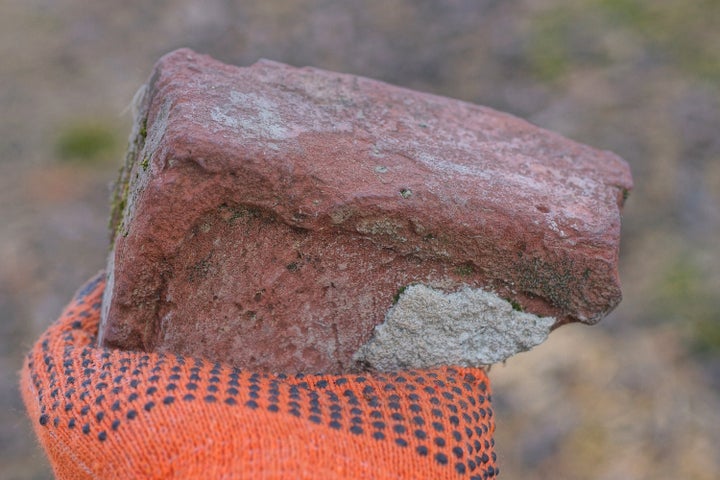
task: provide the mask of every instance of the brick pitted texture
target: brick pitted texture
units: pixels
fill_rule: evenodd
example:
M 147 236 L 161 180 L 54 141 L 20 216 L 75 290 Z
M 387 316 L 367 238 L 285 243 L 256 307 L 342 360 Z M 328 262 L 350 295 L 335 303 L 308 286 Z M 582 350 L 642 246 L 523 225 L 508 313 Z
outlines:
M 277 375 L 251 372 L 197 358 L 151 353 L 121 351 L 95 347 L 104 277 L 101 273 L 80 290 L 55 324 L 42 336 L 27 357 L 21 380 L 23 397 L 35 429 L 58 478 L 178 478 L 317 479 L 321 478 L 434 479 L 485 479 L 497 476 L 493 437 L 494 423 L 489 384 L 483 369 L 448 368 L 369 375 Z
M 104 346 L 195 355 L 265 371 L 342 373 L 353 369 L 352 357 L 384 319 L 399 290 L 417 282 L 452 293 L 466 285 L 494 292 L 531 314 L 557 318 L 556 326 L 573 321 L 595 323 L 617 305 L 621 297 L 618 269 L 621 206 L 632 182 L 627 164 L 616 155 L 574 142 L 503 112 L 356 76 L 265 61 L 238 68 L 182 48 L 161 58 L 138 101 L 135 133 L 119 186 L 115 211 L 114 247 L 108 263 L 108 282 L 99 339 Z

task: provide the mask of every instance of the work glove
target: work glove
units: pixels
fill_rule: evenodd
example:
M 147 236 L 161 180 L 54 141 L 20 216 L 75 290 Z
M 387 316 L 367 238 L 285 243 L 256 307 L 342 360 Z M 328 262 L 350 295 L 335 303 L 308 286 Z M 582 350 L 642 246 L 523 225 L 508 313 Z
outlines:
M 201 359 L 171 354 L 122 351 L 98 347 L 96 342 L 105 277 L 101 272 L 78 291 L 57 322 L 51 325 L 28 354 L 21 373 L 21 392 L 34 428 L 58 479 L 365 479 L 488 479 L 498 475 L 493 437 L 494 423 L 489 383 L 483 369 L 448 367 L 397 372 L 337 375 L 292 375 L 256 373 Z

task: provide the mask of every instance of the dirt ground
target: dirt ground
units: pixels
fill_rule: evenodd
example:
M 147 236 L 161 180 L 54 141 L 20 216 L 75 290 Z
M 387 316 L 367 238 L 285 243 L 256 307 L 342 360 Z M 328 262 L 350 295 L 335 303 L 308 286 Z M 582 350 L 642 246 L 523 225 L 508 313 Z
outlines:
M 367 76 L 505 110 L 584 143 L 617 152 L 632 165 L 636 185 L 624 212 L 621 269 L 625 297 L 620 307 L 596 327 L 570 325 L 555 331 L 546 344 L 492 368 L 499 459 L 504 478 L 543 479 L 720 479 L 720 231 L 720 28 L 720 2 L 713 0 L 465 0 L 421 1 L 399 0 L 340 2 L 321 0 L 244 2 L 231 0 L 88 2 L 77 0 L 1 0 L 0 12 L 0 367 L 0 477 L 8 479 L 51 479 L 49 467 L 33 436 L 16 384 L 23 355 L 83 281 L 104 266 L 108 245 L 107 230 L 109 186 L 119 168 L 129 131 L 128 103 L 160 55 L 183 45 L 231 63 L 247 65 L 262 57 L 297 65 L 309 65 Z

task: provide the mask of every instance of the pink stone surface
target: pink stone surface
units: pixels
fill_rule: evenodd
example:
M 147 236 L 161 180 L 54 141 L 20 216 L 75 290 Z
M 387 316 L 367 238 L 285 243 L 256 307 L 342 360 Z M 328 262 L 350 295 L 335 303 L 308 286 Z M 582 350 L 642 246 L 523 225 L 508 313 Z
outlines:
M 464 284 L 493 291 L 533 314 L 557 317 L 557 325 L 574 321 L 593 324 L 620 303 L 621 295 L 617 266 L 622 202 L 633 185 L 628 165 L 614 154 L 582 145 L 505 113 L 456 100 L 408 90 L 360 77 L 263 61 L 246 68 L 234 67 L 184 49 L 169 53 L 157 63 L 139 105 L 136 132 L 118 187 L 118 204 L 99 341 L 106 346 L 197 355 L 263 371 L 342 372 L 353 368 L 351 356 L 369 339 L 402 287 L 417 282 L 452 292 Z

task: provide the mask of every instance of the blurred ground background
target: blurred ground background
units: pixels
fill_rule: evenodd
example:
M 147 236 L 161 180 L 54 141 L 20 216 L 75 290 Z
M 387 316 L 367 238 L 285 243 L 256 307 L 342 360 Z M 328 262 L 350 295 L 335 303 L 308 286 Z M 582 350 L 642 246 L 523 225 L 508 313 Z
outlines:
M 720 478 L 720 141 L 720 4 L 717 0 L 534 0 L 354 1 L 160 1 L 0 0 L 0 402 L 0 478 L 50 479 L 46 460 L 36 445 L 16 387 L 21 358 L 82 282 L 104 266 L 107 244 L 108 192 L 122 158 L 131 119 L 126 107 L 160 55 L 184 45 L 231 63 L 248 65 L 260 57 L 363 75 L 508 111 L 581 142 L 617 152 L 630 163 L 637 185 L 625 208 L 621 260 L 625 299 L 619 308 L 597 327 L 567 326 L 555 332 L 545 345 L 492 368 L 497 418 L 497 448 L 504 479 L 579 479 Z

